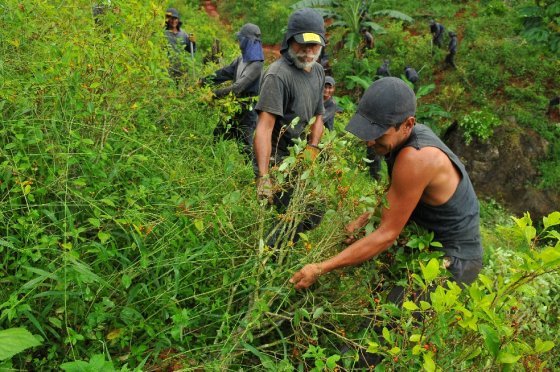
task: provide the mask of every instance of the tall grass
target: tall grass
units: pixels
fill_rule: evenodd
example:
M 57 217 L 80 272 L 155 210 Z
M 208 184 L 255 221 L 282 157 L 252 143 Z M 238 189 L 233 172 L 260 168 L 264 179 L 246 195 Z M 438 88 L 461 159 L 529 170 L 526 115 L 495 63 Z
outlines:
M 177 84 L 167 77 L 167 59 L 162 32 L 164 3 L 116 2 L 96 24 L 91 14 L 90 2 L 7 1 L 1 14 L 0 105 L 2 109 L 0 136 L 0 259 L 1 265 L 0 328 L 25 327 L 43 344 L 0 363 L 0 368 L 28 370 L 91 368 L 154 370 L 167 369 L 310 369 L 339 360 L 341 366 L 352 369 L 354 355 L 338 356 L 341 344 L 366 351 L 377 336 L 369 327 L 362 327 L 364 317 L 374 318 L 375 326 L 399 317 L 403 333 L 410 331 L 407 314 L 385 304 L 381 290 L 418 272 L 431 255 L 405 246 L 408 241 L 429 241 L 422 232 L 410 229 L 398 243 L 395 251 L 377 262 L 327 275 L 313 291 L 295 292 L 287 279 L 303 264 L 322 259 L 343 249 L 343 225 L 366 209 L 380 209 L 384 185 L 367 180 L 355 139 L 331 132 L 324 137 L 321 161 L 313 163 L 298 155 L 304 144 L 297 144 L 290 157 L 291 167 L 274 170 L 277 178 L 289 178 L 295 191 L 292 207 L 280 215 L 256 200 L 251 167 L 232 142 L 213 141 L 212 130 L 222 113 L 221 102 L 208 103 L 208 91 L 192 84 L 212 67 L 202 67 L 200 54 L 194 61 L 195 72 Z M 324 222 L 294 245 L 264 246 L 270 226 L 282 222 L 287 236 L 294 236 L 294 227 L 309 203 L 325 206 Z M 209 45 L 213 37 L 226 32 L 200 14 L 185 13 L 191 27 L 200 26 L 200 46 Z M 525 313 L 530 316 L 556 295 L 551 284 L 548 297 L 533 302 L 528 292 Z M 423 362 L 408 349 L 394 367 L 421 366 Z M 457 345 L 482 336 L 457 332 Z M 451 366 L 458 354 L 449 353 L 437 365 Z M 467 366 L 485 365 L 491 358 L 485 353 Z M 545 317 L 542 324 L 553 327 L 558 321 Z M 532 328 L 528 327 L 525 338 L 533 342 Z M 552 337 L 541 324 L 543 340 Z M 433 343 L 447 335 L 443 328 Z M 375 217 L 367 229 L 371 230 L 378 221 Z M 391 354 L 388 348 L 378 350 L 385 355 Z M 232 42 L 226 50 L 236 50 Z

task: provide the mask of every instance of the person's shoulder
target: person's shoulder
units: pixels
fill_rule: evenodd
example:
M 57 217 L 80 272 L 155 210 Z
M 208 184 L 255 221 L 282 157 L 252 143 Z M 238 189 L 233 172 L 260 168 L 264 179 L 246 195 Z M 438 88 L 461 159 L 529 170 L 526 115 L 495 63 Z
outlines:
M 266 71 L 266 75 L 273 74 L 278 74 L 285 71 L 289 71 L 289 65 L 283 58 L 279 58 L 271 64 L 269 66 Z
M 429 146 L 418 149 L 413 147 L 407 146 L 402 149 L 398 154 L 396 158 L 393 172 L 393 176 L 400 174 L 401 176 L 417 178 L 418 177 L 424 178 L 425 177 L 430 178 L 437 170 L 440 166 L 441 162 L 446 155 L 438 148 Z

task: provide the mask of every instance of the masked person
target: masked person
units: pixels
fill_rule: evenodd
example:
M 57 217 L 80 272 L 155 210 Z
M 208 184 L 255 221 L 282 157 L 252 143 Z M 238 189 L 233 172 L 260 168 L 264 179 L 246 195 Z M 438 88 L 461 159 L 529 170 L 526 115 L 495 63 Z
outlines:
M 454 59 L 457 49 L 458 43 L 457 39 L 457 35 L 453 32 L 449 30 L 450 43 L 449 41 L 448 49 L 448 53 L 445 59 L 445 62 L 447 66 L 454 68 L 456 68 L 456 65 Z
M 256 126 L 257 114 L 253 108 L 255 99 L 258 95 L 261 75 L 264 63 L 264 55 L 261 40 L 261 31 L 257 25 L 246 23 L 236 34 L 240 49 L 242 54 L 229 65 L 216 71 L 213 75 L 202 79 L 206 83 L 218 84 L 228 81 L 233 83 L 212 91 L 218 99 L 231 93 L 240 98 L 241 110 L 226 122 L 219 122 L 214 132 L 215 139 L 222 136 L 228 139 L 236 139 L 242 144 L 244 153 L 252 158 L 252 148 L 253 134 Z
M 322 94 L 325 80 L 323 67 L 317 62 L 325 43 L 325 31 L 323 18 L 314 10 L 305 8 L 294 11 L 289 17 L 287 29 L 281 47 L 281 57 L 268 68 L 262 80 L 259 100 L 255 108 L 258 113 L 258 119 L 254 141 L 254 147 L 256 162 L 256 180 L 258 197 L 270 200 L 280 212 L 287 208 L 292 198 L 292 189 L 281 192 L 274 192 L 272 181 L 269 175 L 269 165 L 278 164 L 289 154 L 289 147 L 293 145 L 293 139 L 302 138 L 309 126 L 310 131 L 306 151 L 314 156 L 319 152 L 318 145 L 324 130 L 323 118 L 324 108 Z M 313 229 L 320 221 L 323 214 L 316 207 L 308 208 L 302 221 L 297 227 L 297 233 Z M 296 125 L 291 123 L 297 118 Z M 270 241 L 268 245 L 273 245 L 274 241 Z
M 439 23 L 432 19 L 431 21 L 430 19 L 430 31 L 432 35 L 432 44 L 440 48 L 444 46 L 443 45 L 444 40 L 443 40 L 445 32 L 445 27 Z
M 409 66 L 406 66 L 404 70 L 405 76 L 408 81 L 415 85 L 419 79 L 419 76 L 417 71 L 413 68 Z
M 192 59 L 196 50 L 196 44 L 193 34 L 188 34 L 181 29 L 182 23 L 180 20 L 179 13 L 175 8 L 168 8 L 166 14 L 165 35 L 168 42 L 168 53 L 170 62 L 169 71 L 170 76 L 175 79 L 178 79 L 186 73 L 186 68 L 184 65 L 184 58 L 190 56 Z
M 364 44 L 363 49 L 363 53 L 367 50 L 375 48 L 374 47 L 374 38 L 372 34 L 365 28 L 361 28 L 362 39 Z
M 384 60 L 382 65 L 377 69 L 376 74 L 379 77 L 387 77 L 392 75 L 390 73 L 389 62 L 390 64 L 389 60 Z

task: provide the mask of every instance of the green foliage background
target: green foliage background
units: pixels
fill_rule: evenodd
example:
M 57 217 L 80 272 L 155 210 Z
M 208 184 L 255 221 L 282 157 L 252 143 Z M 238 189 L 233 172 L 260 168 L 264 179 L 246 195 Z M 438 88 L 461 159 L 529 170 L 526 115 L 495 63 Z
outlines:
M 2 357 L 0 368 L 25 370 L 66 369 L 120 370 L 265 368 L 278 370 L 334 368 L 336 363 L 350 370 L 354 355 L 338 355 L 342 343 L 377 351 L 390 358 L 392 368 L 457 365 L 475 369 L 479 366 L 554 366 L 558 337 L 558 268 L 553 255 L 559 250 L 554 225 L 538 236 L 528 217 L 512 221 L 490 203 L 485 213 L 486 279 L 472 291 L 501 298 L 496 311 L 483 297 L 465 296 L 438 312 L 426 311 L 434 332 L 425 338 L 429 350 L 414 352 L 417 331 L 408 314 L 386 304 L 377 282 L 385 289 L 399 279 L 418 289 L 427 283 L 426 275 L 443 285 L 442 273 L 433 268 L 430 235 L 411 227 L 389 255 L 356 269 L 342 270 L 322 279 L 320 288 L 297 294 L 286 281 L 301 264 L 329 256 L 342 249 L 343 225 L 366 209 L 379 209 L 384 184 L 369 182 L 356 139 L 332 132 L 324 136 L 322 164 L 313 164 L 297 155 L 303 144 L 295 146 L 288 169 L 275 171 L 278 177 L 296 173 L 296 204 L 282 217 L 256 201 L 251 167 L 232 142 L 213 142 L 212 131 L 219 118 L 237 108 L 235 100 L 210 101 L 208 90 L 193 84 L 216 67 L 200 64 L 214 37 L 222 39 L 227 59 L 238 53 L 230 32 L 199 10 L 178 4 L 187 31 L 196 33 L 199 50 L 187 76 L 177 84 L 167 77 L 167 59 L 162 27 L 166 2 L 115 1 L 96 24 L 91 14 L 91 1 L 10 0 L 0 5 L 0 121 L 0 258 L 1 262 L 0 329 L 26 328 L 36 338 L 18 346 L 15 357 Z M 538 51 L 529 45 L 519 51 L 520 38 L 496 40 L 484 28 L 450 23 L 473 40 L 461 74 L 449 74 L 433 94 L 421 98 L 437 126 L 436 107 L 467 114 L 472 104 L 501 116 L 511 109 L 554 141 L 557 132 L 543 125 L 539 107 L 558 81 L 558 75 L 546 74 L 558 66 L 558 60 L 531 58 Z M 405 28 L 399 23 L 386 22 L 387 35 L 377 41 L 378 48 L 357 65 L 349 53 L 336 56 L 335 77 L 347 84 L 346 76 L 368 77 L 380 57 L 390 55 L 396 72 L 410 62 L 426 65 L 424 79 L 435 80 L 422 24 Z M 329 205 L 324 224 L 303 238 L 301 244 L 269 250 L 262 245 L 268 228 L 276 221 L 296 222 L 302 205 L 313 201 Z M 273 3 L 255 10 L 264 35 L 279 34 L 290 11 L 284 4 Z M 398 328 L 381 339 L 361 324 L 367 315 L 380 323 L 397 321 Z M 497 2 L 482 6 L 492 27 L 509 27 Z M 456 311 L 472 321 L 461 306 L 479 317 L 484 332 L 457 326 Z M 243 22 L 252 20 L 250 6 L 223 2 L 233 16 L 243 9 Z M 462 3 L 434 6 L 434 14 L 451 18 Z M 536 88 L 508 84 L 511 77 L 532 79 Z M 462 348 L 485 342 L 491 351 L 474 349 L 467 359 Z M 506 103 L 488 93 L 493 89 L 507 93 L 514 103 Z M 502 62 L 503 74 L 492 73 L 489 63 Z M 484 88 L 461 94 L 463 83 Z M 432 350 L 442 350 L 449 338 L 457 341 L 442 354 Z M 339 130 L 351 113 L 346 112 L 336 124 Z M 398 9 L 413 14 L 412 1 Z M 525 319 L 535 320 L 520 327 L 512 324 Z M 377 2 L 381 9 L 396 4 Z

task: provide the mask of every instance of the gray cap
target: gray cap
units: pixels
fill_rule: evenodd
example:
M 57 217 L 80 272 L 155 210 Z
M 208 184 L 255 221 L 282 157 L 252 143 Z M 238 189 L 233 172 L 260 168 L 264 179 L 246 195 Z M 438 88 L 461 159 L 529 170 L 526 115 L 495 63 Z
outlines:
M 408 117 L 415 116 L 416 110 L 416 98 L 415 94 L 412 90 L 405 82 L 398 78 L 394 77 L 385 77 L 374 82 L 365 92 L 359 103 L 357 112 L 352 118 L 345 129 L 362 140 L 367 141 L 371 141 L 376 139 L 383 135 L 389 128 L 397 125 L 405 121 Z
M 241 37 L 245 37 L 254 40 L 260 40 L 261 34 L 260 28 L 256 25 L 251 23 L 246 23 L 246 24 L 242 26 L 240 30 L 236 33 L 236 37 L 239 39 Z
M 325 32 L 324 21 L 321 15 L 315 10 L 308 8 L 303 8 L 295 11 L 291 14 L 288 21 L 287 30 L 281 46 L 281 51 L 288 50 L 288 43 L 291 38 L 294 38 L 296 42 L 303 44 L 308 43 L 313 43 L 325 46 Z
M 331 76 L 326 76 L 325 79 L 325 85 L 328 84 L 329 84 L 334 87 L 335 85 L 335 81 L 333 77 Z
M 174 8 L 170 8 L 166 10 L 166 16 L 169 16 L 180 19 L 178 10 Z

